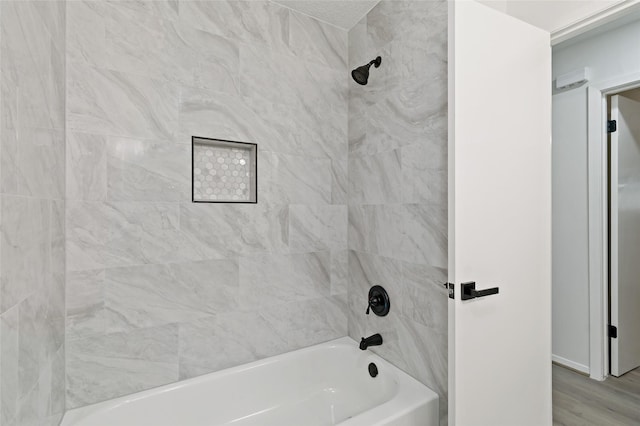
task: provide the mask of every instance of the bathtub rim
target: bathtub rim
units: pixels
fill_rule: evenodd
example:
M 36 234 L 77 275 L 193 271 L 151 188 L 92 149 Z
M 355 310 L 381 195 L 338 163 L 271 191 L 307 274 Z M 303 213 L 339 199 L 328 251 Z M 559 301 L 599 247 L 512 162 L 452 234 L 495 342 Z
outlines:
M 60 426 L 82 426 L 81 420 L 125 404 L 129 404 L 152 395 L 169 392 L 192 385 L 265 366 L 298 356 L 303 353 L 313 352 L 321 348 L 347 347 L 360 351 L 357 341 L 348 336 L 340 338 L 232 367 L 195 377 L 170 383 L 123 396 L 68 410 L 64 414 Z M 367 362 L 374 362 L 394 372 L 397 378 L 397 391 L 390 399 L 366 411 L 357 414 L 337 424 L 343 426 L 375 425 L 381 419 L 391 421 L 398 419 L 422 406 L 426 405 L 433 409 L 438 410 L 439 396 L 431 389 L 388 361 L 371 351 L 367 350 L 362 354 L 366 356 Z

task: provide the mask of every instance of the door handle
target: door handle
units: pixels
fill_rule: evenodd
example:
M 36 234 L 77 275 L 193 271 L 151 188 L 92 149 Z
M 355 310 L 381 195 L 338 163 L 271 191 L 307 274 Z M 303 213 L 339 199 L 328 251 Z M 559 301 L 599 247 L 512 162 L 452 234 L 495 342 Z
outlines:
M 490 288 L 482 290 L 476 290 L 476 282 L 467 282 L 461 284 L 461 288 L 462 292 L 461 297 L 462 300 L 468 300 L 495 294 L 499 293 L 499 287 Z

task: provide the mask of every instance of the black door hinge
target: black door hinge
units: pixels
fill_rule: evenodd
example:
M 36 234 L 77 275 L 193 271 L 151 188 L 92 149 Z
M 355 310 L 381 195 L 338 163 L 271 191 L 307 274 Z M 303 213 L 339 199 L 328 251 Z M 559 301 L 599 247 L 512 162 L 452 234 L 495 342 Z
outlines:
M 608 328 L 608 333 L 610 338 L 617 338 L 618 336 L 617 327 L 612 325 L 609 325 Z
M 617 128 L 617 121 L 615 120 L 608 120 L 607 123 L 607 132 L 610 133 L 616 132 Z
M 452 283 L 447 283 L 449 282 L 443 284 L 446 289 L 448 289 L 448 297 L 451 299 L 455 299 L 454 284 Z

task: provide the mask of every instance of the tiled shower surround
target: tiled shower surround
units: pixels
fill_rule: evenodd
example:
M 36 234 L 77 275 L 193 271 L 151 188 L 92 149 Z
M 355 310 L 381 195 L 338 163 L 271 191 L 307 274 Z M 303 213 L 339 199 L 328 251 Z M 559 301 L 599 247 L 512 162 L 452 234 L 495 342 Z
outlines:
M 64 387 L 65 277 L 64 219 L 65 127 L 65 4 L 60 2 L 45 2 L 1 1 L 0 6 L 0 301 L 0 422 L 1 426 L 58 424 L 65 409 Z
M 0 171 L 1 175 L 0 316 L 0 423 L 8 425 L 56 424 L 65 408 L 70 409 L 348 335 L 354 338 L 381 332 L 386 342 L 374 350 L 439 393 L 446 425 L 447 363 L 446 307 L 447 223 L 446 116 L 447 2 L 383 0 L 349 33 L 266 1 L 92 1 L 0 2 Z M 191 136 L 258 143 L 258 204 L 191 203 Z M 388 317 L 365 316 L 366 292 L 371 284 L 381 284 L 390 292 L 392 308 Z M 350 78 L 349 71 L 381 54 L 382 67 L 372 70 L 368 86 L 358 86 Z
M 67 323 L 67 408 L 76 407 L 229 367 L 346 335 L 347 331 L 347 33 L 266 1 L 163 1 L 141 2 L 69 1 L 67 23 Z M 258 143 L 259 204 L 195 204 L 191 202 L 191 140 L 192 136 Z
M 349 182 L 348 186 L 349 302 L 349 335 L 354 339 L 380 332 L 384 337 L 384 345 L 371 349 L 425 384 L 440 395 L 441 425 L 447 425 L 447 295 L 443 285 L 447 277 L 447 2 L 443 1 L 382 1 L 349 32 L 349 69 L 362 65 L 379 55 L 383 58 L 380 68 L 372 69 L 367 87 L 349 81 Z M 390 294 L 392 309 L 387 317 L 365 316 L 367 291 L 372 283 L 384 286 Z

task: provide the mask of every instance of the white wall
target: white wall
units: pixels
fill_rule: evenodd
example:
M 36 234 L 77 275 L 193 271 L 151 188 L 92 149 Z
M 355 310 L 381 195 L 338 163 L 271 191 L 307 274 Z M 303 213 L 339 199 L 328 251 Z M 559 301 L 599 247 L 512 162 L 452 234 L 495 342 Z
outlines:
M 586 87 L 576 89 L 557 94 L 553 98 L 553 117 L 552 175 L 553 199 L 552 210 L 553 214 L 552 235 L 553 264 L 552 269 L 553 282 L 552 295 L 553 340 L 553 353 L 556 360 L 583 371 L 588 368 L 589 360 L 588 261 L 587 172 L 587 149 L 586 138 L 587 118 Z
M 589 362 L 588 296 L 587 195 L 587 98 L 586 85 L 579 88 L 556 93 L 553 98 L 553 267 L 553 353 L 556 360 L 563 361 L 575 368 L 585 369 Z M 630 74 L 640 72 L 640 22 L 634 22 L 574 43 L 556 46 L 553 52 L 553 77 L 587 66 L 591 72 L 591 83 L 600 82 Z
M 640 21 L 636 21 L 623 26 L 598 35 L 592 38 L 588 38 L 576 43 L 567 43 L 566 47 L 562 44 L 554 48 L 553 55 L 553 77 L 572 71 L 578 68 L 586 66 L 590 67 L 592 82 L 602 81 L 640 71 L 640 45 L 638 41 L 640 34 Z

